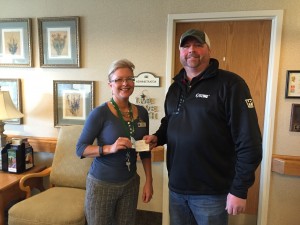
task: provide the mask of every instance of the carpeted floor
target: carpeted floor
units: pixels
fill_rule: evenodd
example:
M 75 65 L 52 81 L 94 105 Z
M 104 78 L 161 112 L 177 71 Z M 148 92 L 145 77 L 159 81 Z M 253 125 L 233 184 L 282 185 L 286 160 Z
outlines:
M 139 210 L 137 212 L 136 225 L 162 225 L 162 213 L 149 211 Z

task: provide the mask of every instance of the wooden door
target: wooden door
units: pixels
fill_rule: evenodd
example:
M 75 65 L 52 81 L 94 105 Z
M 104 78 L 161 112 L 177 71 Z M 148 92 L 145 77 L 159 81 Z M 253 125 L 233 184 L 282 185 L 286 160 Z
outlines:
M 182 66 L 179 60 L 179 52 L 178 50 L 180 35 L 187 30 L 191 28 L 204 30 L 207 34 L 210 40 L 211 46 L 211 57 L 219 60 L 220 68 L 232 71 L 244 78 L 250 89 L 254 102 L 258 116 L 259 124 L 262 134 L 263 130 L 265 105 L 268 69 L 269 54 L 271 30 L 271 20 L 253 20 L 249 21 L 225 21 L 176 23 L 175 49 L 175 60 L 174 70 L 176 74 L 182 67 Z M 259 191 L 260 168 L 259 167 L 256 172 L 256 179 L 254 184 L 249 190 L 247 202 L 247 208 L 245 214 L 257 215 Z

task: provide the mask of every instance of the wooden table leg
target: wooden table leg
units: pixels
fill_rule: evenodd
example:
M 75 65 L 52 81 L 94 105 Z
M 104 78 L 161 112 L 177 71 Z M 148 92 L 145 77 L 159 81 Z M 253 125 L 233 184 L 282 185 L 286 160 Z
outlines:
M 10 188 L 0 192 L 0 225 L 5 225 L 5 211 L 8 207 L 10 203 L 12 203 L 16 201 L 19 201 L 25 198 L 25 193 L 20 190 L 18 186 L 19 185 L 15 185 L 11 187 Z
M 0 225 L 5 225 L 5 207 L 4 205 L 2 193 L 0 193 Z

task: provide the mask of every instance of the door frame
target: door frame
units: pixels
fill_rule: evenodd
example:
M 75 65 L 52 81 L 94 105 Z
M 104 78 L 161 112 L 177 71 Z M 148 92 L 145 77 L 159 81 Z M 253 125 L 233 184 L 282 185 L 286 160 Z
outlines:
M 263 144 L 263 157 L 261 165 L 261 171 L 259 193 L 259 199 L 257 223 L 259 225 L 267 225 L 269 194 L 270 184 L 271 166 L 273 143 L 274 127 L 277 93 L 277 88 L 279 69 L 280 52 L 283 15 L 283 10 L 265 10 L 261 11 L 246 11 L 224 12 L 201 13 L 181 14 L 168 14 L 167 35 L 167 46 L 166 69 L 166 83 L 165 90 L 167 91 L 172 82 L 172 75 L 174 75 L 174 62 L 175 48 L 174 50 L 176 24 L 183 22 L 223 21 L 261 20 L 266 19 L 272 21 L 269 59 L 267 83 L 264 121 Z M 168 176 L 166 166 L 164 166 L 163 183 L 163 204 L 162 208 L 163 216 L 163 224 L 169 224 L 169 216 L 168 203 L 169 199 L 168 192 Z

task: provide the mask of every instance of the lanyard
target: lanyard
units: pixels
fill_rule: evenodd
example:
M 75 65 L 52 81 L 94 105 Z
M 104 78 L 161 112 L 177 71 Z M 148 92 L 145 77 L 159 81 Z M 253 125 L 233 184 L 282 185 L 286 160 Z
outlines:
M 127 126 L 127 124 L 123 117 L 121 112 L 118 106 L 114 100 L 115 99 L 111 98 L 111 102 L 116 110 L 118 114 L 119 119 L 120 119 L 123 124 L 126 133 L 129 138 L 132 137 L 133 137 L 134 133 L 133 118 L 132 106 L 129 102 L 129 107 L 130 123 L 129 121 Z

